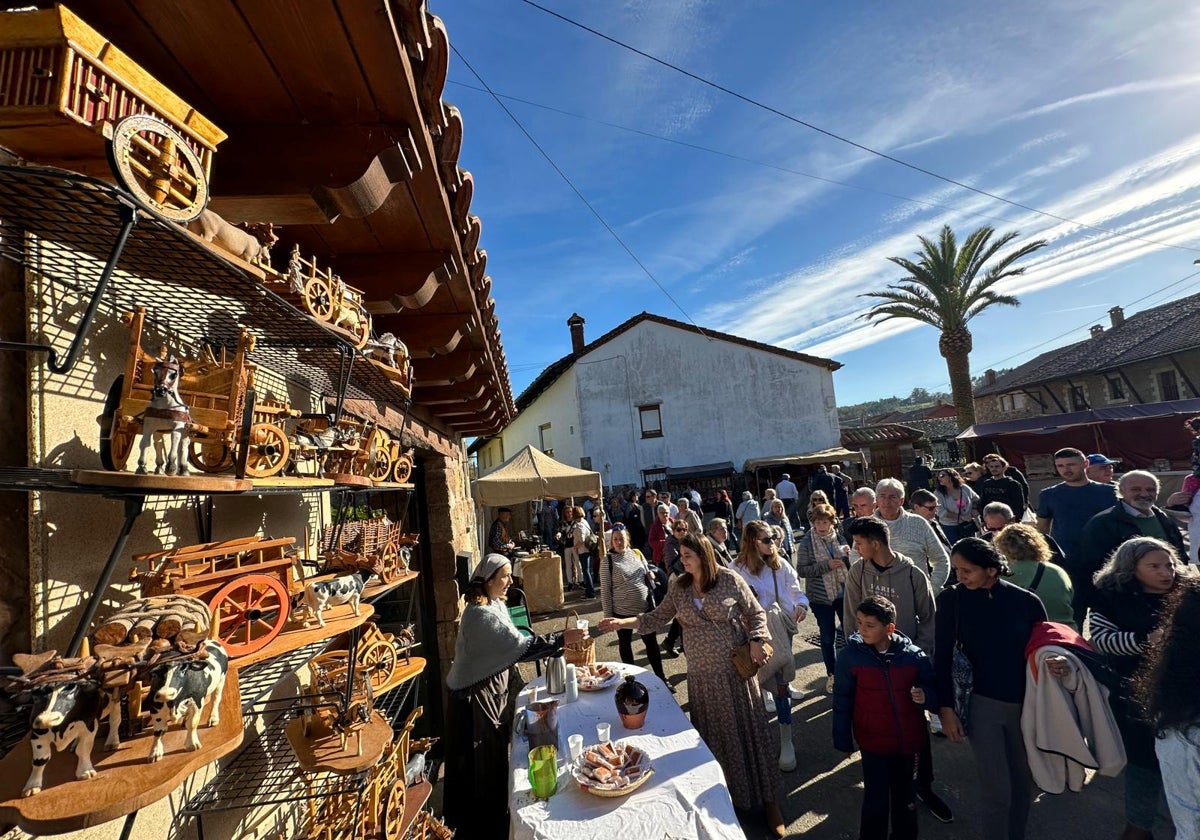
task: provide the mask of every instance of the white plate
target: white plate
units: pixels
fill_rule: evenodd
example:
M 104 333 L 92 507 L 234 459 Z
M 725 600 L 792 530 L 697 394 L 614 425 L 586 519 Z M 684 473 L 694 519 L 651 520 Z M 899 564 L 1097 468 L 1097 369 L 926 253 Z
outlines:
M 597 750 L 600 744 L 585 747 L 579 758 L 572 762 L 569 769 L 572 776 L 582 789 L 594 795 L 608 797 L 623 796 L 635 790 L 644 784 L 654 773 L 649 757 L 643 750 L 637 764 L 622 769 L 626 770 L 637 768 L 641 771 L 635 780 L 623 787 L 618 787 L 612 783 L 601 782 L 585 774 L 583 769 L 587 752 Z
M 613 672 L 608 678 L 598 682 L 594 681 L 595 678 L 590 676 L 577 667 L 576 670 L 576 682 L 580 691 L 598 691 L 603 690 L 613 685 L 621 679 L 622 675 L 620 670 L 612 665 L 605 665 Z

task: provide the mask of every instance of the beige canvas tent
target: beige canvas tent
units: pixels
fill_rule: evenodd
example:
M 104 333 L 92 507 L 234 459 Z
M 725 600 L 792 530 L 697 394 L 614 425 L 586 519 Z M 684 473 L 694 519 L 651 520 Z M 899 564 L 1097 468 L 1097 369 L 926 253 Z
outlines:
M 489 507 L 515 505 L 548 496 L 557 499 L 585 496 L 598 499 L 602 496 L 602 480 L 599 472 L 577 469 L 561 463 L 538 450 L 531 445 L 527 445 L 507 460 L 494 471 L 472 483 L 476 504 Z

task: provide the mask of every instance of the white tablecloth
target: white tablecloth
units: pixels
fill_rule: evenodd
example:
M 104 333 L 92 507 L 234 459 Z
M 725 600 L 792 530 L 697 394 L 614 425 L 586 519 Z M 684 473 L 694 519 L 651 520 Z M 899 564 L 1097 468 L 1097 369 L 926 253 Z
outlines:
M 724 840 L 744 840 L 721 768 L 663 682 L 652 673 L 635 666 L 611 663 L 624 674 L 633 674 L 650 690 L 651 698 L 645 725 L 639 730 L 624 730 L 615 706 L 615 686 L 596 692 L 580 692 L 578 702 L 563 704 L 566 695 L 559 695 L 559 791 L 547 801 L 534 799 L 528 777 L 528 750 L 524 735 L 514 734 L 510 763 L 511 836 L 516 840 L 570 840 L 575 837 L 590 840 Z M 632 794 L 619 798 L 602 798 L 582 791 L 566 769 L 571 759 L 566 739 L 572 734 L 583 734 L 585 746 L 596 744 L 596 723 L 610 722 L 612 740 L 630 742 L 649 756 L 655 775 Z M 541 689 L 540 697 L 545 700 L 544 678 L 537 678 L 518 697 L 517 714 L 522 716 L 535 686 Z

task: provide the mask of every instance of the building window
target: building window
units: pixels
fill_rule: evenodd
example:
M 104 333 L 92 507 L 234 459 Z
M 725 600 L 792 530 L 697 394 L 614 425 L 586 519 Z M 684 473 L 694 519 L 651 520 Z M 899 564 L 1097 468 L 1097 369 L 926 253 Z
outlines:
M 1108 377 L 1107 382 L 1110 401 L 1121 401 L 1126 399 L 1124 384 L 1122 380 L 1118 377 Z
M 1156 376 L 1160 400 L 1165 401 L 1171 401 L 1180 399 L 1178 384 L 1175 370 L 1169 370 L 1157 373 Z
M 580 458 L 580 468 L 586 470 L 592 470 L 592 458 L 589 456 L 584 456 Z
M 551 429 L 552 425 L 550 422 L 539 426 L 539 432 L 540 448 L 547 456 L 554 457 L 553 438 Z
M 1069 385 L 1069 394 L 1071 405 L 1073 411 L 1083 411 L 1089 408 L 1083 386 L 1073 385 Z
M 641 435 L 643 439 L 648 438 L 663 437 L 661 420 L 660 405 L 645 405 L 638 408 L 640 421 Z
M 1000 397 L 1000 411 L 1006 413 L 1014 411 L 1016 408 L 1015 396 L 1006 394 Z
M 642 470 L 643 486 L 654 486 L 666 482 L 666 475 L 665 468 Z

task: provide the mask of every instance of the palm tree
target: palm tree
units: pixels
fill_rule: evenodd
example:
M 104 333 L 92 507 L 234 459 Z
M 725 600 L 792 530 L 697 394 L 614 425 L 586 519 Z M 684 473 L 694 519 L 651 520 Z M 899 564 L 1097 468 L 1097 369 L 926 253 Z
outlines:
M 1014 267 L 1015 262 L 1045 246 L 1046 240 L 1034 241 L 1000 257 L 995 255 L 1020 234 L 1009 231 L 993 241 L 994 228 L 983 226 L 970 234 L 960 248 L 954 233 L 946 224 L 936 243 L 923 236 L 918 237 L 922 246 L 913 260 L 901 257 L 887 258 L 908 272 L 908 276 L 883 290 L 859 295 L 880 299 L 862 317 L 877 323 L 896 318 L 913 319 L 940 330 L 939 351 L 946 361 L 960 431 L 975 423 L 969 355 L 973 348 L 973 337 L 967 325 L 972 318 L 993 305 L 1018 306 L 1018 298 L 992 291 L 1000 281 L 1023 274 L 1026 267 Z

